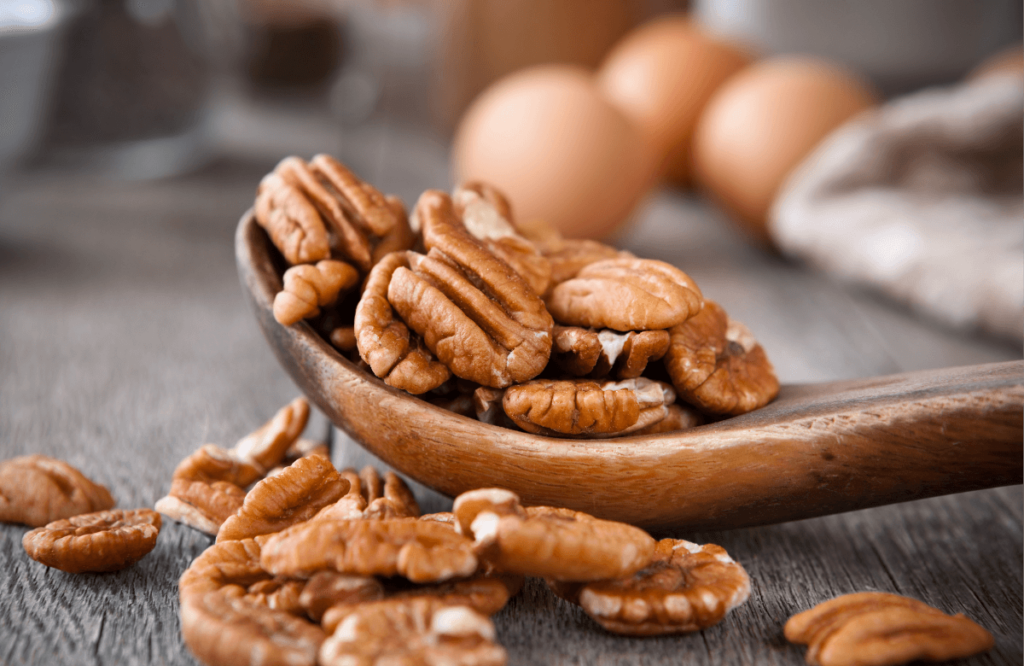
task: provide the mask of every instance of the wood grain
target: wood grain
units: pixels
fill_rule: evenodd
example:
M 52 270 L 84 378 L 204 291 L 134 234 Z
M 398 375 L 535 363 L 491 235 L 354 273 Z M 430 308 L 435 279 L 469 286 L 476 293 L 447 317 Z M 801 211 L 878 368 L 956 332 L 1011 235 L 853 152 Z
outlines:
M 240 277 L 250 297 L 256 317 L 279 360 L 299 386 L 335 424 L 393 467 L 442 493 L 452 496 L 482 486 L 502 486 L 517 492 L 525 503 L 564 506 L 652 529 L 730 528 L 792 520 L 944 494 L 1019 483 L 1024 467 L 1020 437 L 1024 424 L 1024 362 L 1020 361 L 815 385 L 785 386 L 776 402 L 753 413 L 690 430 L 647 437 L 632 436 L 599 441 L 557 439 L 496 427 L 451 413 L 389 386 L 349 362 L 304 323 L 284 328 L 272 315 L 273 297 L 282 287 L 269 238 L 248 213 L 241 220 L 235 241 Z M 638 484 L 649 489 L 640 496 L 633 491 Z

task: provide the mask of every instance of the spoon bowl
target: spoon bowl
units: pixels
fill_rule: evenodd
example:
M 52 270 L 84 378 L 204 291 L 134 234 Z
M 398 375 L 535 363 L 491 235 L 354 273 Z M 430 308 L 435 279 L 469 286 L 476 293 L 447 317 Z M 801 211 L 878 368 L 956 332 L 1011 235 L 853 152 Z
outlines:
M 243 216 L 236 232 L 236 257 L 241 283 L 265 336 L 282 366 L 313 403 L 358 443 L 402 473 L 450 497 L 480 487 L 500 486 L 518 493 L 525 504 L 562 506 L 653 530 L 720 529 L 787 521 L 957 492 L 1022 483 L 1022 434 L 1024 427 L 1024 361 L 926 371 L 832 383 L 783 386 L 775 402 L 754 412 L 685 431 L 597 440 L 556 439 L 487 424 L 447 411 L 388 385 L 350 362 L 304 322 L 286 328 L 272 316 L 273 297 L 281 288 L 282 260 L 250 210 Z

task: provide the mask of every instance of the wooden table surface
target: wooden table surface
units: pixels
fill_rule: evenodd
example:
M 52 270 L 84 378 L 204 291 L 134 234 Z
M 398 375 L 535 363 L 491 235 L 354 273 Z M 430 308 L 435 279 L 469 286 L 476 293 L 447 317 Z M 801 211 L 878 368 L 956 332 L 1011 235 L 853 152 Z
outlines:
M 251 202 L 255 184 L 275 160 L 238 151 L 197 174 L 163 182 L 138 184 L 106 182 L 88 175 L 39 172 L 13 177 L 0 193 L 0 459 L 36 452 L 63 458 L 111 490 L 121 508 L 150 507 L 167 491 L 175 464 L 204 442 L 232 445 L 295 395 L 297 390 L 275 361 L 244 302 L 235 272 L 232 237 L 238 217 Z M 996 635 L 995 649 L 964 664 L 1018 664 L 1022 663 L 1022 492 L 1018 485 L 773 526 L 672 536 L 721 544 L 748 569 L 752 582 L 751 599 L 719 625 L 703 632 L 666 638 L 628 639 L 606 633 L 535 580 L 493 620 L 512 664 L 801 664 L 804 649 L 785 643 L 780 628 L 790 615 L 841 593 L 878 589 L 916 597 L 949 613 L 963 612 Z M 700 201 L 677 193 L 657 193 L 620 243 L 638 254 L 671 261 L 691 274 L 705 291 L 758 334 L 785 383 L 821 381 L 1022 358 L 1020 345 L 952 332 L 860 290 L 847 287 L 748 245 L 719 215 Z M 27 528 L 0 524 L 0 664 L 195 664 L 180 638 L 176 581 L 191 560 L 212 543 L 209 537 L 167 520 L 155 550 L 134 567 L 112 575 L 70 575 L 29 560 L 19 543 Z M 421 189 L 448 185 L 445 144 L 419 135 L 397 136 L 394 128 L 374 128 L 318 148 L 334 152 L 373 182 L 412 203 Z M 370 457 L 338 430 L 333 432 L 335 465 L 365 464 Z M 425 510 L 444 510 L 451 501 L 416 486 Z M 316 414 L 306 434 L 327 436 L 330 424 Z

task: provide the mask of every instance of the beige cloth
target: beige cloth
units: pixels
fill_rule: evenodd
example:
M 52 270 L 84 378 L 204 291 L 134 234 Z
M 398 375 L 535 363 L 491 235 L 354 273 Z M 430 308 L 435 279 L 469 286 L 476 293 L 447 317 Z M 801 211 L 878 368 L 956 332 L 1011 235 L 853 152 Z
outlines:
M 946 89 L 931 89 L 900 98 L 855 119 L 832 134 L 789 178 L 770 212 L 770 231 L 781 250 L 844 278 L 871 285 L 917 310 L 957 326 L 977 328 L 1006 337 L 1024 339 L 1024 135 L 1024 82 L 1017 76 L 995 76 Z

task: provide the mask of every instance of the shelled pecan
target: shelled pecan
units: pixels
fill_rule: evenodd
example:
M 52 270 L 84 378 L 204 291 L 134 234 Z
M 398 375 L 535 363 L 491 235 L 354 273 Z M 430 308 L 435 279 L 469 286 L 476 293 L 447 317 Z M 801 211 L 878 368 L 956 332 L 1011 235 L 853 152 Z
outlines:
M 161 524 L 160 514 L 149 509 L 123 510 L 111 509 L 72 517 L 55 521 L 26 533 L 21 542 L 31 558 L 48 566 L 71 573 L 116 571 L 132 565 L 151 551 L 155 547 Z
M 34 527 L 39 527 L 60 519 L 112 508 L 116 503 L 106 488 L 93 482 L 68 463 L 46 456 L 37 454 L 18 457 L 0 462 L 0 521 L 19 523 Z

